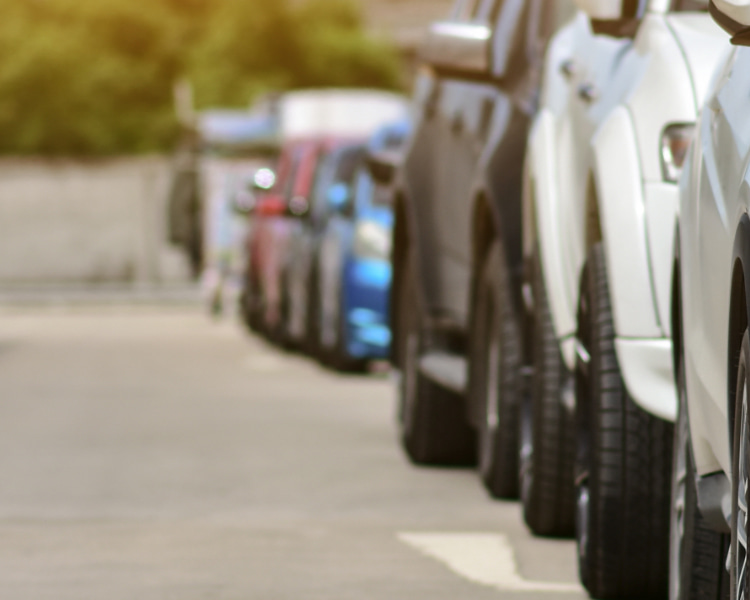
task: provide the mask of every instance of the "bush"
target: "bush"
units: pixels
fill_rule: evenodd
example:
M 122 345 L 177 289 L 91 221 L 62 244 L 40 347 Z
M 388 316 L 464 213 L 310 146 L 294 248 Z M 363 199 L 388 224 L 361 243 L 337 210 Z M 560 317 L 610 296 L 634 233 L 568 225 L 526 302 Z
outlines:
M 186 75 L 194 84 L 199 106 L 246 106 L 256 94 L 273 89 L 334 85 L 349 86 L 397 87 L 399 71 L 397 58 L 392 48 L 365 35 L 359 13 L 348 0 L 311 0 L 301 5 L 282 0 L 151 0 L 147 5 L 129 0 L 5 0 L 0 25 L 0 154 L 97 155 L 159 151 L 171 148 L 178 130 L 173 107 L 173 84 Z

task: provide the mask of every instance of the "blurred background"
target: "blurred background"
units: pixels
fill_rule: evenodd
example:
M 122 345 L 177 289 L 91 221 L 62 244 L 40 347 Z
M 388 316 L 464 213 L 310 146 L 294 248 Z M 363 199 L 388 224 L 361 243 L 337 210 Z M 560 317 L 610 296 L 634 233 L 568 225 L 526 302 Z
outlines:
M 417 46 L 427 22 L 447 14 L 452 3 L 444 0 L 156 0 L 145 5 L 127 0 L 5 0 L 0 25 L 0 205 L 0 284 L 5 294 L 20 290 L 122 286 L 157 287 L 188 285 L 199 277 L 205 258 L 205 232 L 185 233 L 185 225 L 169 219 L 179 171 L 185 169 L 185 152 L 200 130 L 201 116 L 215 109 L 263 113 L 278 94 L 298 88 L 347 87 L 384 89 L 408 94 Z

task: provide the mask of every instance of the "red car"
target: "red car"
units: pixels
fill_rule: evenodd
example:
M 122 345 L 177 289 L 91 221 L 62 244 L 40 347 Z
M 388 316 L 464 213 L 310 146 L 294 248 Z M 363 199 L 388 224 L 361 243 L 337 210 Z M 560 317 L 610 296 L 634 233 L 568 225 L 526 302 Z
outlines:
M 309 211 L 316 170 L 319 161 L 336 142 L 319 139 L 289 141 L 284 147 L 278 163 L 276 183 L 273 188 L 259 199 L 255 208 L 253 221 L 246 245 L 249 256 L 241 307 L 245 319 L 251 329 L 276 337 L 280 334 L 281 325 L 282 275 L 289 241 L 300 226 L 300 221 Z

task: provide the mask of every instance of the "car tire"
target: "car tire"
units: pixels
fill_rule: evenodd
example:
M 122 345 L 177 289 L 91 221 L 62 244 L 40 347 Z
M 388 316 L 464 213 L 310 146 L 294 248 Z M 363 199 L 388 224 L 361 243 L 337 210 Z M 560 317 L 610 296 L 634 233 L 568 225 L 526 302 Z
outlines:
M 524 399 L 521 411 L 520 478 L 521 497 L 525 521 L 534 534 L 545 536 L 566 537 L 575 535 L 575 519 L 574 467 L 575 463 L 575 420 L 572 375 L 564 363 L 553 325 L 538 252 L 532 259 L 529 273 L 533 299 L 533 311 L 530 332 L 532 378 L 530 384 L 530 392 Z M 565 403 L 564 394 L 569 395 L 571 401 L 568 407 Z
M 519 327 L 510 292 L 509 274 L 501 242 L 495 240 L 484 257 L 475 296 L 472 320 L 470 368 L 470 400 L 477 417 L 477 451 L 479 475 L 485 487 L 492 496 L 498 498 L 517 498 L 519 492 L 518 465 L 518 442 L 521 347 Z
M 680 365 L 678 375 L 679 409 L 674 435 L 670 532 L 670 573 L 669 600 L 710 600 L 729 599 L 729 579 L 726 567 L 727 536 L 717 532 L 707 525 L 699 511 L 695 479 L 696 475 L 691 447 L 683 366 Z
M 328 355 L 328 361 L 331 367 L 336 370 L 343 373 L 363 373 L 367 371 L 369 363 L 367 359 L 352 357 L 349 353 L 347 345 L 346 316 L 344 312 L 341 308 L 343 304 L 343 297 L 340 301 L 336 325 L 336 342 L 334 347 Z
M 257 292 L 258 286 L 249 279 L 246 282 L 243 292 L 240 298 L 241 306 L 241 313 L 244 321 L 248 329 L 252 332 L 258 334 L 262 332 L 262 319 L 260 307 L 262 303 Z
M 290 295 L 289 275 L 286 273 L 282 276 L 281 285 L 280 315 L 279 322 L 275 336 L 275 340 L 281 348 L 290 351 L 294 349 L 295 345 L 291 334 L 290 323 L 291 300 Z
M 305 345 L 305 351 L 311 357 L 317 360 L 320 356 L 320 346 L 319 305 L 320 301 L 318 292 L 319 286 L 317 270 L 314 267 L 311 271 L 309 284 L 307 290 L 306 324 Z
M 401 444 L 410 460 L 418 465 L 474 465 L 476 458 L 476 434 L 467 421 L 464 399 L 459 395 L 432 382 L 419 371 L 419 359 L 425 345 L 425 333 L 423 329 L 421 307 L 415 282 L 416 273 L 411 260 L 407 259 L 401 269 L 397 302 L 398 333 L 400 378 L 399 385 L 398 421 Z
M 598 244 L 591 249 L 583 275 L 579 306 L 576 422 L 577 430 L 576 491 L 576 533 L 579 569 L 582 582 L 592 597 L 603 600 L 630 598 L 664 598 L 668 592 L 668 562 L 672 452 L 672 425 L 641 410 L 628 395 L 621 376 L 615 350 L 614 325 L 603 248 Z
M 730 599 L 750 599 L 750 579 L 748 575 L 748 544 L 747 540 L 748 518 L 748 501 L 750 497 L 748 481 L 750 474 L 750 408 L 748 399 L 750 370 L 750 335 L 746 329 L 743 336 L 739 360 L 737 382 L 735 393 L 734 435 L 732 437 L 732 501 L 730 569 Z

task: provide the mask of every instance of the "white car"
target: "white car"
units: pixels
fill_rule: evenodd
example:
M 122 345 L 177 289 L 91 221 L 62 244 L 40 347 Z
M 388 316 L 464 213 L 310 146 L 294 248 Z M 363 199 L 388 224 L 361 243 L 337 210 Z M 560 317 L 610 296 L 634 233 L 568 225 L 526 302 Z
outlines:
M 748 409 L 748 374 L 750 370 L 750 338 L 748 333 L 750 288 L 750 122 L 750 52 L 750 41 L 750 2 L 746 0 L 712 0 L 711 11 L 717 22 L 731 32 L 735 49 L 725 40 L 728 57 L 719 64 L 697 127 L 695 140 L 682 179 L 678 239 L 675 252 L 674 337 L 680 404 L 675 434 L 670 556 L 670 598 L 749 598 L 750 594 L 747 570 L 748 480 L 750 464 L 750 413 Z
M 673 374 L 670 318 L 673 236 L 678 204 L 677 181 L 692 133 L 701 98 L 705 95 L 714 67 L 727 39 L 707 14 L 708 2 L 657 0 L 577 0 L 583 15 L 561 33 L 549 51 L 541 109 L 530 136 L 526 167 L 524 233 L 527 273 L 524 296 L 530 309 L 533 367 L 530 417 L 523 427 L 521 458 L 523 483 L 525 472 L 538 473 L 546 467 L 542 442 L 573 428 L 572 447 L 557 452 L 575 456 L 576 531 L 581 579 L 591 595 L 596 598 L 653 597 L 666 593 L 672 428 L 677 406 Z M 557 423 L 538 417 L 552 413 L 557 404 Z

